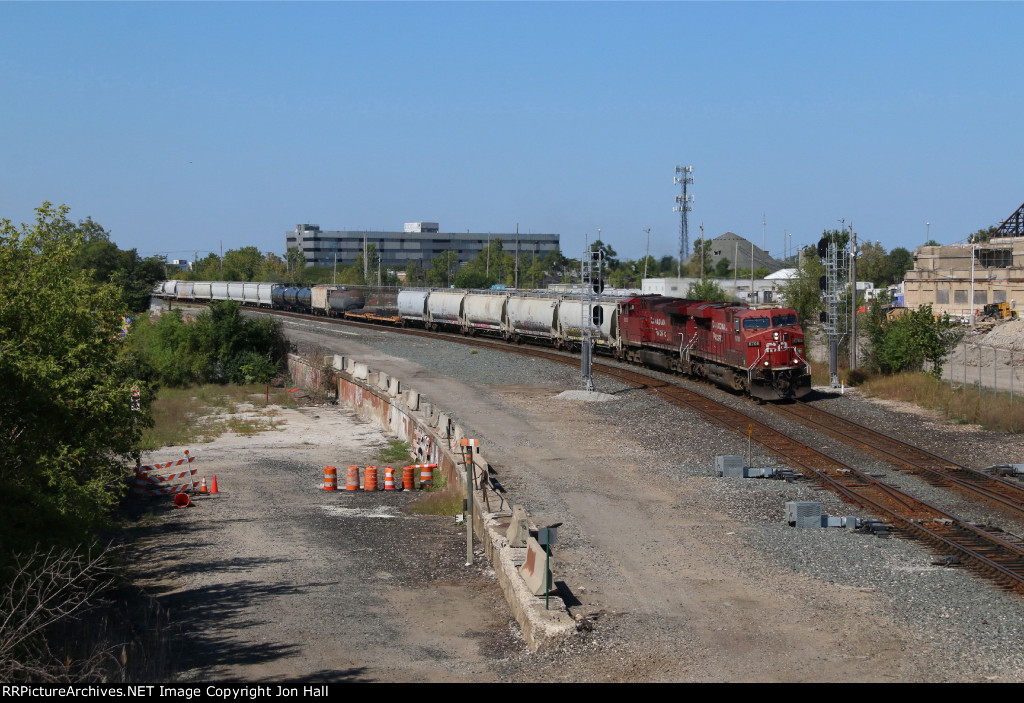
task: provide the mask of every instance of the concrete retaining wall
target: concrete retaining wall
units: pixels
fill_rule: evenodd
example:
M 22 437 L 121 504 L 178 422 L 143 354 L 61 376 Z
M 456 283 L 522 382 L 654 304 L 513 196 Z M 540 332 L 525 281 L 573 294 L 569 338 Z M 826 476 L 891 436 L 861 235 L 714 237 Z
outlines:
M 416 457 L 411 463 L 436 463 L 446 482 L 466 486 L 460 441 L 467 436 L 462 427 L 452 421 L 450 417 L 400 380 L 369 369 L 367 365 L 335 354 L 321 368 L 333 370 L 338 401 L 355 410 L 363 418 L 372 420 L 399 438 L 409 443 Z M 487 495 L 480 489 L 481 479 L 490 476 L 485 449 L 474 454 L 475 482 L 473 494 L 473 531 L 490 561 L 512 611 L 532 651 L 538 651 L 559 642 L 575 630 L 575 623 L 561 599 L 553 596 L 549 599 L 549 610 L 545 610 L 545 600 L 530 593 L 517 569 L 525 560 L 526 549 L 509 547 L 506 531 L 513 510 L 507 496 L 501 496 L 488 489 Z M 324 388 L 323 372 L 301 357 L 289 354 L 288 367 L 294 382 L 308 388 Z

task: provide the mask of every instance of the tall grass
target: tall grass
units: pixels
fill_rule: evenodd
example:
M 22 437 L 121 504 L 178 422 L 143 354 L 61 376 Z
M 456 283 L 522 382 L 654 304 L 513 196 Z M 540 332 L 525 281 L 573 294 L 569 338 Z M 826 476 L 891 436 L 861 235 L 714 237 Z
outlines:
M 908 402 L 940 412 L 946 419 L 956 423 L 980 425 L 988 430 L 1015 433 L 1024 432 L 1024 404 L 1017 398 L 1012 404 L 1008 394 L 969 386 L 965 388 L 955 383 L 952 389 L 948 381 L 943 381 L 922 373 L 905 373 L 892 376 L 872 376 L 859 387 L 864 393 L 871 396 Z
M 397 439 L 389 439 L 387 447 L 382 449 L 377 452 L 376 461 L 376 465 L 385 465 L 400 464 L 404 466 L 411 461 L 410 443 Z
M 140 445 L 143 450 L 151 450 L 166 446 L 178 446 L 210 441 L 229 430 L 247 436 L 275 427 L 280 424 L 275 407 L 296 408 L 297 404 L 293 396 L 283 389 L 270 388 L 268 404 L 266 387 L 262 385 L 227 385 L 208 384 L 184 389 L 162 388 L 152 406 L 154 426 L 144 431 Z M 255 416 L 243 418 L 229 418 L 225 416 L 236 412 L 243 402 L 254 407 Z
M 422 514 L 454 516 L 462 513 L 465 494 L 457 484 L 438 490 L 431 490 L 427 495 L 410 506 L 413 510 Z

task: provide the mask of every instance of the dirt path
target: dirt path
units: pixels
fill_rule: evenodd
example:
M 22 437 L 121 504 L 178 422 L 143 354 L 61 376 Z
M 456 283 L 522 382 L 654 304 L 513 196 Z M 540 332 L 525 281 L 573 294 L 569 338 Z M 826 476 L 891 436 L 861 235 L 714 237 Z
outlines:
M 252 437 L 225 435 L 211 443 L 193 447 L 200 475 L 217 476 L 220 495 L 197 499 L 191 509 L 167 510 L 165 499 L 155 505 L 165 521 L 137 545 L 133 555 L 138 580 L 170 612 L 170 625 L 181 633 L 168 662 L 168 677 L 179 680 L 296 681 L 491 681 L 494 677 L 486 652 L 518 651 L 524 647 L 505 609 L 489 566 L 482 560 L 467 570 L 461 532 L 450 518 L 417 515 L 408 509 L 414 494 L 327 492 L 320 490 L 324 465 L 337 464 L 343 488 L 348 464 L 369 465 L 385 440 L 381 432 L 341 408 L 328 406 L 281 412 L 282 428 Z M 153 453 L 155 460 L 181 456 L 178 449 Z

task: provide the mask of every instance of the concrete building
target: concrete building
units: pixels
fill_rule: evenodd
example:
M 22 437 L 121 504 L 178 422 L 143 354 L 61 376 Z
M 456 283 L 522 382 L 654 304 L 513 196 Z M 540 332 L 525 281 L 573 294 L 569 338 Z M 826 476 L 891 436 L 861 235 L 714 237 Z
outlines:
M 781 305 L 780 285 L 786 279 L 755 279 L 751 289 L 751 280 L 747 278 L 709 279 L 715 282 L 730 299 L 755 305 Z M 687 298 L 691 285 L 701 282 L 699 277 L 686 277 L 682 278 L 648 278 L 642 280 L 642 293 Z
M 995 238 L 985 243 L 919 247 L 914 254 L 914 269 L 905 273 L 904 288 L 904 304 L 912 309 L 931 304 L 934 313 L 944 313 L 968 319 L 986 304 L 1008 302 L 1015 309 L 1024 304 L 1024 238 Z
M 519 252 L 543 256 L 559 248 L 559 234 L 493 233 L 441 233 L 438 222 L 405 223 L 403 231 L 370 231 L 366 230 L 326 231 L 314 224 L 297 224 L 295 230 L 286 233 L 286 247 L 298 247 L 303 253 L 306 266 L 331 267 L 335 265 L 352 265 L 362 253 L 364 246 L 374 245 L 382 258 L 381 266 L 386 269 L 404 270 L 409 260 L 418 260 L 424 268 L 429 268 L 432 258 L 448 250 L 456 252 L 459 262 L 471 261 L 494 240 L 501 240 L 504 250 L 514 254 L 517 248 Z

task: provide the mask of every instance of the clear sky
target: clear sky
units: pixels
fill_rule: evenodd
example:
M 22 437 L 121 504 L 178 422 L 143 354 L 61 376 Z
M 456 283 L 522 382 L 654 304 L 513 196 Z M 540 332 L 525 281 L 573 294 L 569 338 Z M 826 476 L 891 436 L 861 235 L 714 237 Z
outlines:
M 816 242 L 822 231 L 852 222 L 860 238 L 912 249 L 929 237 L 948 244 L 1005 219 L 1024 201 L 1024 58 L 1020 44 L 1024 3 L 718 2 L 500 2 L 0 3 L 0 217 L 22 223 L 43 200 L 70 205 L 74 219 L 93 216 L 120 247 L 184 258 L 250 245 L 283 254 L 286 231 L 305 221 L 330 229 L 401 230 L 405 221 L 435 221 L 449 231 L 559 233 L 564 253 L 575 257 L 598 233 L 626 259 L 643 256 L 648 227 L 652 256 L 676 253 L 680 218 L 673 210 L 675 165 L 694 166 L 690 239 L 733 231 L 761 245 L 763 216 L 769 251 L 782 255 L 787 231 L 795 244 Z

